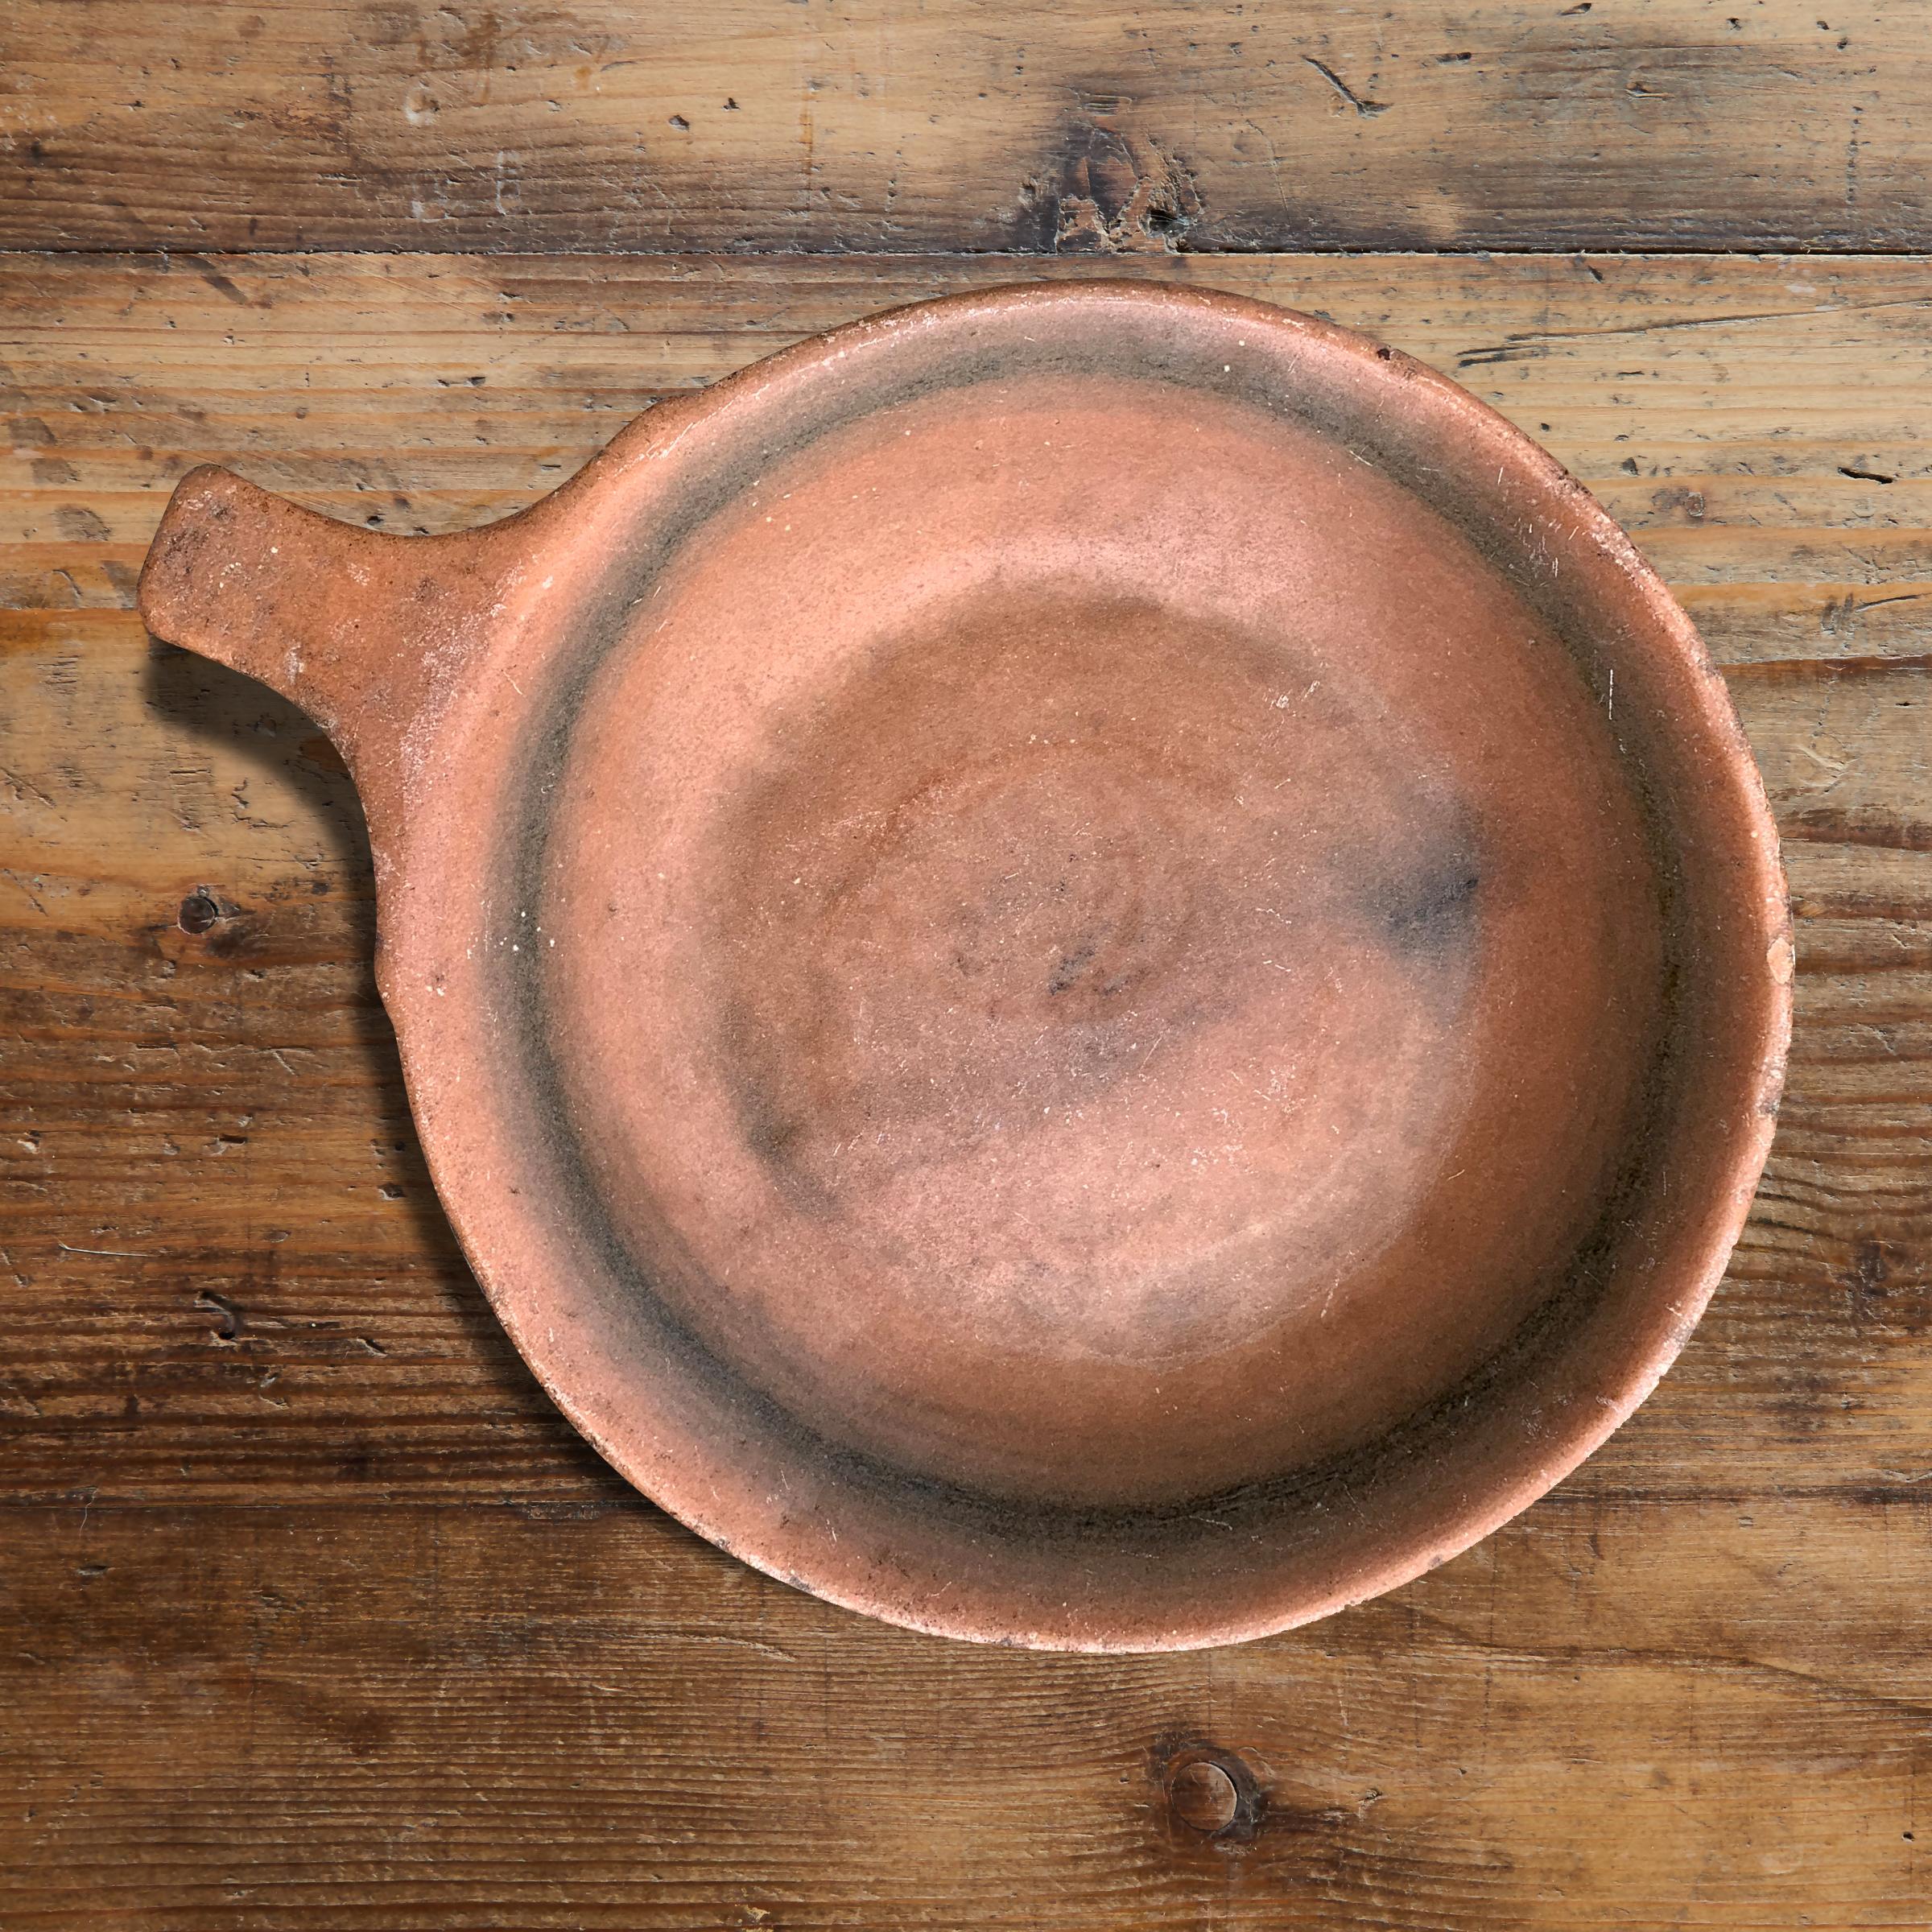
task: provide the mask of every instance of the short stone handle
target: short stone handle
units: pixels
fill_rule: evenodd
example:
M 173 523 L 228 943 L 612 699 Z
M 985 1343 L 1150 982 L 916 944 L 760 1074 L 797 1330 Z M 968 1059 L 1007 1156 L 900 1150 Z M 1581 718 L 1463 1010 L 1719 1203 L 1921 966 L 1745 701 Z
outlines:
M 482 621 L 502 574 L 503 551 L 488 530 L 433 538 L 393 536 L 350 526 L 297 506 L 217 466 L 200 466 L 183 478 L 167 509 L 141 574 L 139 611 L 152 634 L 257 678 L 301 707 L 323 727 L 349 763 L 368 805 L 391 789 L 402 737 L 440 680 L 452 676 L 479 642 Z

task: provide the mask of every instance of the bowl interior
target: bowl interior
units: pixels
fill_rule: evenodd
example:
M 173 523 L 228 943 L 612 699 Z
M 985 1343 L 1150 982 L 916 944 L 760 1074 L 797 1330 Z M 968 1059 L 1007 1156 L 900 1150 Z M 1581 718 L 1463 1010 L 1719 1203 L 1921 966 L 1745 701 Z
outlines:
M 1100 374 L 1040 378 L 881 410 L 782 463 L 686 549 L 591 683 L 559 787 L 545 925 L 564 1089 L 624 1245 L 712 1351 L 830 1439 L 925 1477 L 1034 1503 L 1168 1505 L 1277 1476 L 1368 1439 L 1443 1393 L 1505 1342 L 1565 1269 L 1626 1164 L 1662 1027 L 1663 948 L 1655 865 L 1604 708 L 1549 629 L 1442 518 L 1331 441 L 1245 403 Z

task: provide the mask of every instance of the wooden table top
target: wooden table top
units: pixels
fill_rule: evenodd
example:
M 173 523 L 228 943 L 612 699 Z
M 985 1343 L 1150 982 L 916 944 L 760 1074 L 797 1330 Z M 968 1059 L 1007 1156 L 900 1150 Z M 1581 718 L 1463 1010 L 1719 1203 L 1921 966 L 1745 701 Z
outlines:
M 1915 9 L 1777 0 L 1426 0 L 1397 11 L 1236 5 L 565 1 L 547 10 L 19 2 L 0 28 L 0 1926 L 221 1928 L 1407 1928 L 1922 1927 L 1932 1924 L 1932 83 Z M 985 1651 L 883 1628 L 792 1592 L 703 1545 L 620 1484 L 551 1410 L 491 1320 L 428 1187 L 372 978 L 373 885 L 354 794 L 317 728 L 258 685 L 149 640 L 131 606 L 135 572 L 172 482 L 210 459 L 331 514 L 401 531 L 457 529 L 533 501 L 644 407 L 834 322 L 945 290 L 1100 271 L 1239 290 L 1368 328 L 1470 385 L 1558 455 L 1632 531 L 1704 630 L 1760 758 L 1782 830 L 1798 931 L 1798 1030 L 1777 1147 L 1729 1278 L 1675 1371 L 1608 1448 L 1501 1534 L 1406 1589 L 1302 1631 L 1232 1650 L 1136 1660 Z M 1240 1759 L 1257 1796 L 1219 1834 L 1170 1774 L 1199 1750 Z

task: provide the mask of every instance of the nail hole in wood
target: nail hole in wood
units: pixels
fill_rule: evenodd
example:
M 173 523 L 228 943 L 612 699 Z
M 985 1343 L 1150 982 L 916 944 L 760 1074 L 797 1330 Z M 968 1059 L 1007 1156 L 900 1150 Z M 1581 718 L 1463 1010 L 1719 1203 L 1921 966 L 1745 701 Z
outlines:
M 221 916 L 220 908 L 214 898 L 204 890 L 199 889 L 183 898 L 178 913 L 178 923 L 182 931 L 198 936 L 210 931 Z
M 1235 1820 L 1239 1807 L 1239 1793 L 1234 1781 L 1220 1765 L 1204 1760 L 1196 1760 L 1180 1766 L 1169 1781 L 1169 1798 L 1176 1819 L 1191 1830 L 1210 1836 L 1226 1829 Z

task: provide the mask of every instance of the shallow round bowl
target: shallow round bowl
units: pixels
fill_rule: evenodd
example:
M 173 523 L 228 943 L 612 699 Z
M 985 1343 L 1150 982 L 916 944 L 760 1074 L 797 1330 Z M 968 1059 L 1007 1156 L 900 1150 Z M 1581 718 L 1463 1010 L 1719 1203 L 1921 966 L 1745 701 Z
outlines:
M 324 522 L 216 471 L 184 483 L 143 579 L 153 630 L 263 677 L 311 709 L 343 745 L 368 807 L 380 888 L 380 974 L 436 1183 L 497 1312 L 564 1412 L 639 1488 L 726 1549 L 820 1596 L 923 1630 L 1042 1646 L 1164 1649 L 1273 1632 L 1399 1583 L 1470 1545 L 1569 1472 L 1641 1401 L 1699 1318 L 1738 1232 L 1768 1146 L 1789 1022 L 1790 933 L 1772 825 L 1726 692 L 1683 614 L 1602 510 L 1543 452 L 1458 387 L 1365 337 L 1241 299 L 1126 283 L 1000 290 L 898 312 L 814 340 L 640 419 L 571 484 L 521 518 L 456 538 L 398 540 Z

